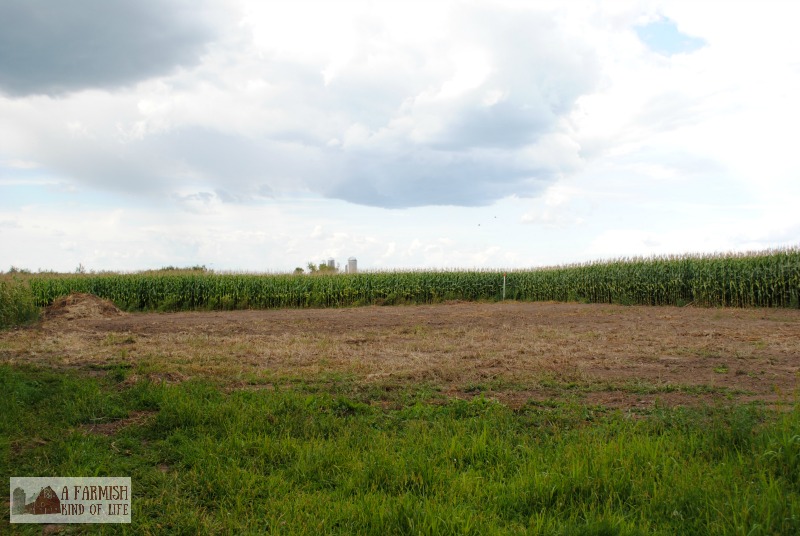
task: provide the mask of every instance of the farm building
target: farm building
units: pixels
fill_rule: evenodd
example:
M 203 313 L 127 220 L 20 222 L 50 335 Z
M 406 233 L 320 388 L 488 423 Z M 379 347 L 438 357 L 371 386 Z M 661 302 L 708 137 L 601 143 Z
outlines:
M 61 511 L 60 501 L 54 490 L 49 485 L 41 490 L 35 501 L 25 506 L 25 512 L 28 513 L 37 515 L 44 514 L 59 514 Z
M 25 513 L 25 506 L 26 495 L 24 490 L 18 487 L 19 488 L 14 489 L 12 499 L 12 514 L 21 514 Z

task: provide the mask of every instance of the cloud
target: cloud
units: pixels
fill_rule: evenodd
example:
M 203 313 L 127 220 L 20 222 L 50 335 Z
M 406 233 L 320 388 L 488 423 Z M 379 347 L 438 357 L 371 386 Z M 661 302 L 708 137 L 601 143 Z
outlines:
M 536 206 L 530 211 L 522 215 L 520 219 L 520 223 L 539 225 L 551 229 L 562 229 L 581 225 L 586 222 L 582 209 L 576 206 L 575 199 L 593 197 L 592 193 L 573 188 L 563 186 L 557 183 L 545 191 L 541 197 L 534 202 Z
M 713 96 L 700 96 L 696 97 L 690 96 L 683 92 L 675 90 L 670 90 L 655 96 L 643 105 L 642 109 L 633 121 L 654 131 L 666 131 L 699 124 L 705 120 L 714 112 L 713 101 Z
M 469 151 L 451 152 L 425 148 L 411 148 L 403 152 L 386 154 L 376 151 L 352 154 L 347 155 L 340 181 L 325 192 L 327 196 L 365 205 L 393 208 L 429 205 L 449 205 L 472 206 L 486 205 L 517 190 L 522 194 L 530 194 L 542 188 L 532 176 L 536 170 L 532 167 L 516 165 L 506 153 L 489 151 Z
M 558 24 L 556 14 L 544 12 L 489 10 L 484 8 L 464 13 L 454 37 L 485 53 L 486 74 L 478 85 L 459 96 L 438 141 L 447 146 L 482 146 L 522 147 L 536 141 L 540 137 L 557 129 L 561 118 L 572 110 L 578 97 L 596 89 L 600 73 L 597 59 L 589 44 L 575 36 L 568 36 Z
M 567 38 L 551 13 L 493 10 L 472 7 L 452 14 L 447 39 L 428 48 L 392 50 L 374 27 L 365 30 L 373 39 L 359 39 L 349 61 L 341 64 L 327 86 L 334 108 L 345 113 L 349 126 L 332 140 L 337 149 L 327 155 L 332 165 L 322 190 L 326 196 L 361 204 L 395 208 L 426 205 L 481 206 L 510 195 L 533 196 L 567 170 L 580 166 L 579 148 L 572 139 L 566 120 L 579 96 L 591 92 L 598 82 L 599 68 L 591 48 L 579 39 Z M 383 87 L 367 73 L 376 71 L 387 74 Z M 364 104 L 353 108 L 354 100 Z
M 0 91 L 16 97 L 34 94 L 60 95 L 89 88 L 111 88 L 131 84 L 152 77 L 169 73 L 179 66 L 190 66 L 198 63 L 206 45 L 215 35 L 208 3 L 183 0 L 138 0 L 134 2 L 120 2 L 104 0 L 80 0 L 67 2 L 40 0 L 6 0 L 0 4 Z
M 246 203 L 278 195 L 305 193 L 371 206 L 395 208 L 431 205 L 479 206 L 512 195 L 533 196 L 564 174 L 581 167 L 580 149 L 568 120 L 578 98 L 593 91 L 599 80 L 599 66 L 591 46 L 578 37 L 568 35 L 552 12 L 454 5 L 420 28 L 415 17 L 348 3 L 334 10 L 341 24 L 332 35 L 348 46 L 319 41 L 301 24 L 289 43 L 268 40 L 260 22 L 289 20 L 280 2 L 261 5 L 258 20 L 247 19 L 245 26 L 209 28 L 202 4 L 142 2 L 134 4 L 84 3 L 81 8 L 13 2 L 2 7 L 3 24 L 14 27 L 13 37 L 3 33 L 2 49 L 0 73 L 0 87 L 16 96 L 37 93 L 66 96 L 0 100 L 0 112 L 6 120 L 0 127 L 0 141 L 19 159 L 28 159 L 48 171 L 94 188 L 185 202 L 186 193 L 213 192 L 215 203 Z M 132 87 L 117 86 L 156 77 Z M 206 54 L 203 46 L 217 35 Z M 200 197 L 188 204 L 200 208 Z

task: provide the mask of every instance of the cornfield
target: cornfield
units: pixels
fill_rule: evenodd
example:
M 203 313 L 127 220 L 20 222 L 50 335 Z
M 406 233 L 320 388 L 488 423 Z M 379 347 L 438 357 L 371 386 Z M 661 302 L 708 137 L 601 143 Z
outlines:
M 109 300 L 130 311 L 161 310 L 334 307 L 376 304 L 424 304 L 449 300 L 490 301 L 501 300 L 503 290 L 503 271 L 400 271 L 396 272 L 370 272 L 355 274 L 287 275 L 222 274 L 195 272 L 31 276 L 30 285 L 37 306 L 47 306 L 60 296 L 76 292 L 90 293 Z M 727 254 L 707 256 L 679 256 L 624 259 L 551 268 L 507 271 L 506 298 L 525 301 L 573 301 L 638 305 L 686 305 L 740 307 L 800 307 L 800 247 L 745 254 Z

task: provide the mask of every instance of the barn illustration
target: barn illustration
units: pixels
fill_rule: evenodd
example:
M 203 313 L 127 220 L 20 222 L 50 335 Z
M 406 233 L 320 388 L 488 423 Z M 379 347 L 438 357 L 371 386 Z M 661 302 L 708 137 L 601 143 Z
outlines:
M 25 505 L 25 513 L 37 515 L 46 514 L 60 514 L 61 510 L 60 501 L 55 491 L 49 486 L 41 489 L 41 490 L 36 498 L 32 503 Z

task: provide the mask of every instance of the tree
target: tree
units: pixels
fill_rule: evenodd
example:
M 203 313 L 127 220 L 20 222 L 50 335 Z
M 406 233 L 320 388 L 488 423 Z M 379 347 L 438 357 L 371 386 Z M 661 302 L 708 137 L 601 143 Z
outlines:
M 317 265 L 312 262 L 308 262 L 307 265 L 308 272 L 311 274 L 328 273 L 334 273 L 338 272 L 337 268 L 331 267 L 327 265 L 327 264 L 323 262 Z

